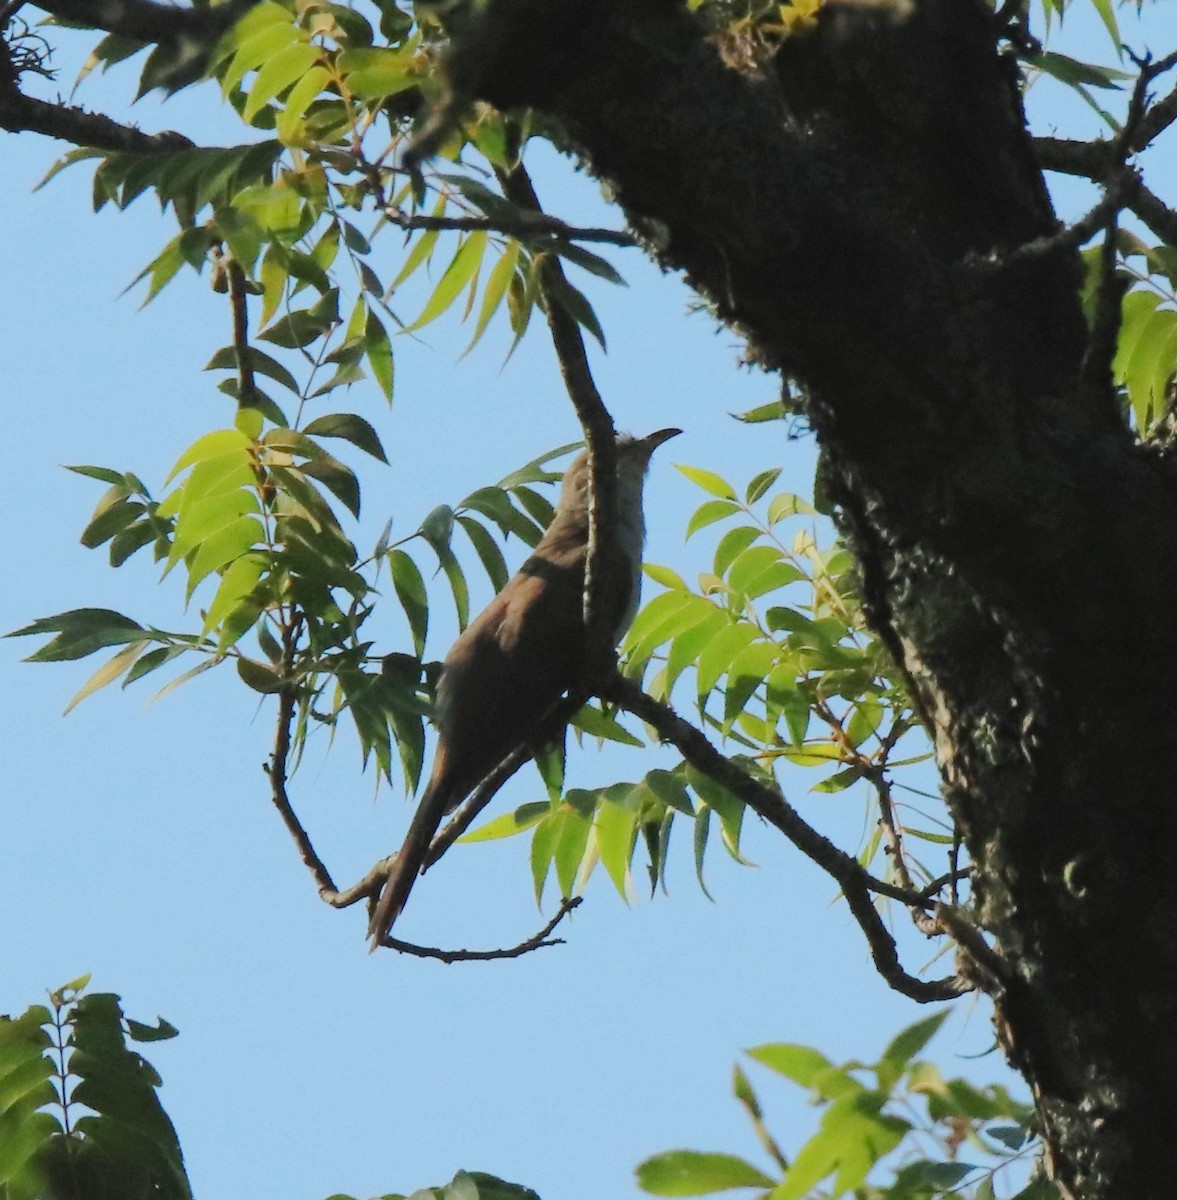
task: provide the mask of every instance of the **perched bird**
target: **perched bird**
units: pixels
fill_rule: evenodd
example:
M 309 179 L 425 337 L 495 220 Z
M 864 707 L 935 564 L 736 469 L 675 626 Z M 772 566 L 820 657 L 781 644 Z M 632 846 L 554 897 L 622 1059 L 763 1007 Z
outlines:
M 439 736 L 431 775 L 402 847 L 392 866 L 368 927 L 374 950 L 386 936 L 402 910 L 442 818 L 458 806 L 497 765 L 529 739 L 543 715 L 584 675 L 586 656 L 583 602 L 589 531 L 589 465 L 587 451 L 576 458 L 566 472 L 551 524 L 525 563 L 489 605 L 461 634 L 445 658 L 438 685 L 435 721 Z M 681 430 L 666 428 L 639 440 L 625 435 L 617 440 L 617 560 L 603 564 L 604 600 L 613 623 L 613 644 L 619 641 L 637 611 L 644 530 L 641 492 L 652 451 Z

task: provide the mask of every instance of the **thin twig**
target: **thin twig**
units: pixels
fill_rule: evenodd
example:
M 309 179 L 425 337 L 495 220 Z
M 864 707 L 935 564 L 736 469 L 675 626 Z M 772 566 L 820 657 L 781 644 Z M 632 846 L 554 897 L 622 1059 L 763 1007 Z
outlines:
M 583 902 L 581 897 L 563 897 L 557 914 L 539 932 L 514 947 L 484 951 L 466 950 L 446 950 L 434 947 L 425 947 L 388 936 L 381 940 L 380 945 L 417 957 L 437 959 L 448 964 L 459 962 L 484 961 L 516 958 L 541 948 L 564 944 L 564 939 L 549 936 L 564 918 Z
M 1154 80 L 1177 65 L 1177 50 L 1154 62 L 1147 55 L 1142 58 L 1129 53 L 1140 72 L 1134 87 L 1125 123 L 1118 140 L 1123 157 L 1142 151 L 1177 118 L 1177 89 L 1159 103 L 1151 104 L 1146 90 Z
M 524 212 L 513 218 L 439 216 L 427 214 L 411 214 L 394 207 L 386 207 L 383 211 L 389 222 L 405 230 L 448 231 L 482 231 L 502 233 L 524 241 L 539 238 L 612 244 L 621 247 L 631 247 L 637 244 L 636 239 L 626 231 L 597 227 L 577 227 L 544 213 Z
M 310 839 L 294 811 L 287 792 L 288 767 L 291 744 L 291 732 L 296 706 L 296 693 L 288 688 L 278 693 L 278 710 L 274 745 L 269 762 L 262 767 L 270 780 L 272 800 L 296 844 L 301 858 L 313 877 L 321 898 L 334 908 L 347 908 L 362 900 L 376 898 L 387 874 L 392 859 L 385 859 L 378 863 L 357 883 L 342 891 L 338 889 L 326 865 L 316 852 Z M 296 634 L 292 628 L 283 631 L 283 665 L 288 669 L 292 661 Z
M 892 897 L 915 907 L 927 907 L 930 901 L 918 894 L 874 878 L 855 860 L 806 823 L 775 787 L 760 781 L 722 755 L 698 729 L 643 691 L 637 684 L 616 673 L 599 688 L 599 694 L 653 726 L 661 739 L 674 745 L 689 763 L 726 787 L 785 836 L 838 883 L 852 913 L 862 929 L 879 973 L 891 987 L 919 1002 L 951 999 L 969 988 L 956 977 L 924 982 L 906 972 L 900 963 L 895 942 L 874 905 L 872 893 Z

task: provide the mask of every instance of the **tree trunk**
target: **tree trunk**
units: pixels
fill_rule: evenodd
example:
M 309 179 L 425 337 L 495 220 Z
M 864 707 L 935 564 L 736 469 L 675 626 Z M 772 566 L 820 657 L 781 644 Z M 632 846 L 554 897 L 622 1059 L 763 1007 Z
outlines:
M 570 148 L 607 182 L 657 261 L 684 273 L 765 365 L 804 382 L 806 413 L 820 440 L 827 488 L 860 564 L 869 616 L 907 674 L 934 741 L 945 791 L 974 859 L 981 917 L 1001 956 L 993 990 L 1001 1042 L 1035 1094 L 1052 1168 L 1065 1194 L 1095 1200 L 1169 1196 L 1177 1178 L 1177 1142 L 1166 1098 L 1177 1070 L 1177 880 L 1159 853 L 1177 842 L 1171 772 L 1177 760 L 1176 643 L 1166 635 L 1177 570 L 1173 471 L 1163 451 L 1137 442 L 1114 399 L 1106 350 L 1089 339 L 1077 292 L 1082 270 L 1073 244 L 1049 240 L 1058 229 L 1024 123 L 1012 59 L 999 53 L 994 20 L 978 0 L 918 0 L 910 5 L 829 0 L 816 29 L 791 36 L 772 60 L 741 66 L 703 37 L 680 0 L 487 0 L 455 35 L 449 66 L 456 92 L 504 107 L 531 106 L 555 118 Z

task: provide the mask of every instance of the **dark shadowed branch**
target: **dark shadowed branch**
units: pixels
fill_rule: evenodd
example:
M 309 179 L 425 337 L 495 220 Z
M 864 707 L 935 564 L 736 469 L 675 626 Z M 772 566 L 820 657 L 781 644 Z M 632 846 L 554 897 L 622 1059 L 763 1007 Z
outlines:
M 620 247 L 631 247 L 637 244 L 634 236 L 623 230 L 593 227 L 578 227 L 543 213 L 521 213 L 516 219 L 463 216 L 442 216 L 420 213 L 411 214 L 394 207 L 386 207 L 383 212 L 391 223 L 405 230 L 450 231 L 482 231 L 503 233 L 521 240 L 555 239 L 611 244 Z
M 715 779 L 786 836 L 794 845 L 838 882 L 850 909 L 866 937 L 877 970 L 892 988 L 920 1002 L 951 999 L 969 988 L 955 976 L 926 982 L 907 973 L 900 964 L 895 942 L 874 905 L 872 893 L 888 896 L 920 909 L 930 906 L 927 897 L 873 877 L 855 860 L 806 823 L 774 786 L 758 780 L 721 754 L 699 730 L 677 715 L 670 706 L 657 702 L 632 681 L 615 674 L 600 694 L 654 727 L 661 739 L 674 745 L 689 763 Z

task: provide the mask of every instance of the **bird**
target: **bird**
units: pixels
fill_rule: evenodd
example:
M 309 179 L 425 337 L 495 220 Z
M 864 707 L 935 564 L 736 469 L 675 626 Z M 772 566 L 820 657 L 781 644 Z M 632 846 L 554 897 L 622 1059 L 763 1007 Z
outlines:
M 477 618 L 459 635 L 442 664 L 434 715 L 438 738 L 431 774 L 400 851 L 393 860 L 368 925 L 372 951 L 381 945 L 402 911 L 439 825 L 503 759 L 528 742 L 540 721 L 564 693 L 581 681 L 587 665 L 583 607 L 589 536 L 589 456 L 585 450 L 567 468 L 551 523 L 527 560 Z M 644 533 L 642 490 L 652 452 L 682 430 L 668 427 L 641 439 L 622 434 L 616 441 L 618 525 L 613 543 L 613 561 L 604 564 L 602 597 L 612 621 L 613 646 L 618 643 L 637 612 Z

